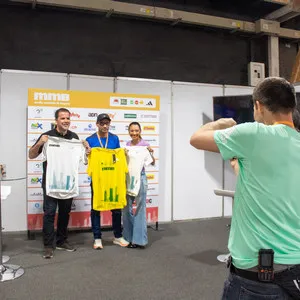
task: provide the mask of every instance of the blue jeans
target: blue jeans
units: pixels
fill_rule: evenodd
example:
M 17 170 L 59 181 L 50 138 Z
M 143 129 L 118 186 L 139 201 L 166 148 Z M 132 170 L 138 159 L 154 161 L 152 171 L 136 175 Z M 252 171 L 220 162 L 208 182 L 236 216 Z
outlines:
M 101 231 L 101 218 L 100 211 L 97 211 L 92 209 L 91 212 L 91 216 L 92 230 L 94 237 L 94 239 L 101 239 L 102 234 Z M 111 210 L 112 214 L 112 225 L 115 238 L 119 238 L 122 237 L 122 232 L 121 221 L 122 213 L 121 209 L 113 209 L 115 210 Z
M 147 230 L 146 207 L 146 197 L 148 185 L 147 180 L 146 174 L 142 172 L 141 177 L 141 184 L 140 188 L 139 193 L 136 197 L 127 195 L 127 205 L 123 211 L 123 234 L 125 239 L 133 244 L 135 244 L 143 246 L 147 245 L 148 241 Z M 134 215 L 133 212 L 132 205 L 135 200 L 136 204 L 136 210 Z
M 258 300 L 263 299 L 268 300 L 287 300 L 296 299 L 298 298 L 293 298 L 282 289 L 279 285 L 271 283 L 265 283 L 246 279 L 231 273 L 230 273 L 228 278 L 225 282 L 223 291 L 222 300 Z

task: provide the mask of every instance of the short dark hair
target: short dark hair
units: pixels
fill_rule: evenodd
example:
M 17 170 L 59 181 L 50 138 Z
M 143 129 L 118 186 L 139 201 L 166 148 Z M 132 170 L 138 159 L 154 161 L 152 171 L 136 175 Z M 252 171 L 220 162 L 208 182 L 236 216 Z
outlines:
M 62 112 L 66 112 L 70 114 L 71 115 L 70 111 L 68 109 L 64 108 L 60 108 L 56 110 L 55 113 L 55 120 L 57 120 L 59 116 L 59 113 Z
M 278 77 L 268 77 L 259 83 L 255 88 L 253 92 L 253 97 L 254 106 L 257 100 L 266 107 L 270 112 L 275 113 L 286 113 L 293 112 L 296 106 L 296 97 L 295 90 L 292 84 L 289 83 L 286 79 Z

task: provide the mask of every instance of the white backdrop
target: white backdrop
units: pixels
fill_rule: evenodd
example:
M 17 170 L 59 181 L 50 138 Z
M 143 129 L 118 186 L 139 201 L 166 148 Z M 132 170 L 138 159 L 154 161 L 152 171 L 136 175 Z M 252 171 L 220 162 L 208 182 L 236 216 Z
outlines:
M 224 162 L 224 189 L 229 190 L 235 190 L 236 181 L 236 177 L 228 161 Z M 253 91 L 253 87 L 237 86 L 235 86 L 225 85 L 224 92 L 224 96 L 245 95 L 251 95 Z M 231 216 L 232 214 L 232 199 L 228 197 L 224 197 L 224 216 Z
M 159 222 L 166 222 L 177 220 L 185 220 L 197 218 L 205 218 L 222 216 L 222 198 L 214 195 L 213 188 L 219 188 L 234 189 L 235 179 L 230 168 L 226 165 L 224 178 L 220 154 L 206 153 L 193 149 L 189 143 L 189 139 L 192 134 L 201 124 L 205 123 L 213 118 L 212 96 L 222 96 L 225 89 L 225 95 L 250 94 L 253 88 L 245 87 L 211 85 L 144 79 L 103 77 L 82 75 L 6 70 L 2 70 L 0 76 L 0 163 L 7 164 L 7 178 L 26 177 L 27 150 L 26 145 L 26 127 L 28 88 L 36 88 L 127 93 L 159 95 L 161 99 L 160 146 L 160 185 Z M 22 231 L 27 230 L 26 212 L 26 179 L 10 183 L 2 183 L 13 187 L 12 194 L 8 199 L 2 202 L 2 221 L 6 231 Z M 225 199 L 225 215 L 231 215 L 231 199 Z
M 220 96 L 224 93 L 221 85 L 210 85 L 176 82 L 174 82 L 173 87 L 173 149 L 174 153 L 173 160 L 173 204 L 174 220 L 180 220 L 201 218 L 216 217 L 222 216 L 222 198 L 215 195 L 213 189 L 222 186 L 222 160 L 220 154 L 206 152 L 197 150 L 190 145 L 190 137 L 201 125 L 209 121 L 213 120 L 213 96 Z

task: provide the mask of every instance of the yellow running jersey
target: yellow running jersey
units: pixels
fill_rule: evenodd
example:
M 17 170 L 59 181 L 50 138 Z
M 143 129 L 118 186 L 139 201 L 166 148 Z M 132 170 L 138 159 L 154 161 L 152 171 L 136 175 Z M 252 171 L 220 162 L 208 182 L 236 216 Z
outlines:
M 127 163 L 124 149 L 120 148 L 112 150 L 98 147 L 93 147 L 88 159 L 88 165 L 87 174 L 92 178 L 93 196 L 93 209 L 99 211 L 105 211 L 115 209 L 121 209 L 125 207 L 127 203 L 126 200 L 126 174 L 128 171 Z

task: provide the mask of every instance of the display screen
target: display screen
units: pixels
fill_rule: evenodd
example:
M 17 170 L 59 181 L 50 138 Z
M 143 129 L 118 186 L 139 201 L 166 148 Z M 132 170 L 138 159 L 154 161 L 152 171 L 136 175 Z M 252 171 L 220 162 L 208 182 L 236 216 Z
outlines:
M 221 118 L 232 118 L 239 124 L 249 122 L 254 122 L 253 109 L 253 103 L 251 95 L 240 95 L 238 96 L 219 96 L 213 97 L 214 120 L 217 120 Z
M 267 254 L 261 254 L 261 262 L 260 262 L 262 267 L 272 267 L 273 265 L 273 255 Z

